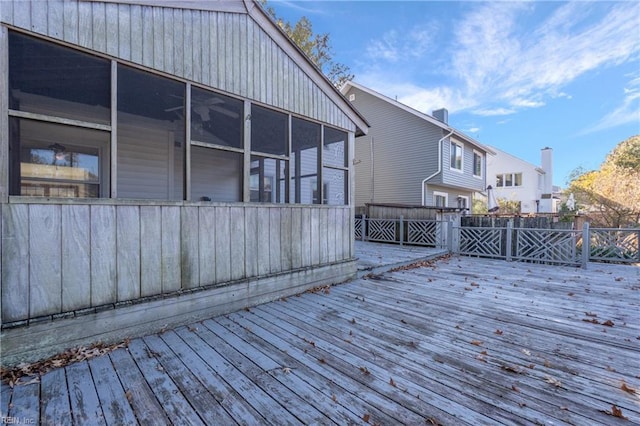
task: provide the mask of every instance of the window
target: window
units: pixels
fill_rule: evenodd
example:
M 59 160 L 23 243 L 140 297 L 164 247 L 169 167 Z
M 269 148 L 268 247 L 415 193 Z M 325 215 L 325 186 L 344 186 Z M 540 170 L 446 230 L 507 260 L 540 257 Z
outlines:
M 259 202 L 282 203 L 286 202 L 286 168 L 288 161 L 284 160 L 255 156 L 251 156 L 250 191 L 250 202 Z
M 78 198 L 109 197 L 110 93 L 110 61 L 21 34 L 9 30 L 9 141 L 10 145 L 9 178 L 9 195 Z M 74 120 L 72 125 L 68 125 L 70 119 Z
M 515 173 L 513 178 L 514 186 L 522 186 L 522 173 Z
M 288 155 L 288 115 L 256 105 L 252 105 L 251 112 L 251 151 L 283 156 Z
M 198 201 L 238 202 L 243 200 L 242 184 L 243 166 L 243 153 L 227 151 L 197 146 L 191 146 L 191 200 Z
M 450 144 L 450 167 L 452 170 L 463 171 L 463 147 L 460 143 L 452 141 Z
M 184 149 L 185 125 L 184 110 L 185 84 L 126 66 L 118 65 L 118 161 L 117 194 L 119 198 L 183 200 Z
M 110 78 L 111 72 L 110 61 L 68 48 L 10 31 L 9 36 L 9 109 L 102 124 L 110 124 Z
M 482 171 L 483 157 L 481 153 L 477 151 L 474 150 L 473 155 L 473 173 L 474 177 L 478 177 L 481 178 L 482 176 Z
M 243 123 L 244 105 L 243 101 L 192 86 L 191 103 L 191 140 L 229 147 L 242 148 L 243 136 Z M 184 107 L 176 100 L 177 106 L 168 109 L 181 113 Z
M 500 174 L 496 175 L 496 187 L 515 187 L 522 186 L 522 173 L 508 173 L 506 174 Z
M 324 132 L 323 155 L 323 167 L 322 171 L 323 191 L 322 197 L 324 203 L 332 205 L 344 205 L 348 204 L 348 179 L 347 156 L 347 133 L 330 127 L 325 127 Z
M 460 195 L 457 198 L 457 207 L 460 209 L 468 209 L 469 205 L 469 200 L 468 196 L 464 196 Z
M 321 139 L 321 125 L 294 117 L 292 119 L 292 150 L 290 160 L 292 165 L 290 191 L 290 202 L 309 204 L 321 202 L 318 197 L 314 197 L 313 192 L 315 188 L 318 175 L 319 163 L 319 155 L 318 155 Z
M 73 198 L 95 198 L 108 195 L 108 159 L 109 133 L 101 131 L 15 118 L 10 119 L 11 135 L 11 143 L 19 157 L 19 170 L 15 170 L 19 175 L 19 185 L 13 195 Z M 20 135 L 19 141 L 16 135 Z
M 447 207 L 448 205 L 448 194 L 442 192 L 434 191 L 433 195 L 435 207 Z

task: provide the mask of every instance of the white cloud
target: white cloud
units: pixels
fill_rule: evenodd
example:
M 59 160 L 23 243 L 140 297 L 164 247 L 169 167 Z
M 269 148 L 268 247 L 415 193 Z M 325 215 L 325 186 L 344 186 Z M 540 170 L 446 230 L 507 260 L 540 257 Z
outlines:
M 485 116 L 512 114 L 522 109 L 543 107 L 550 99 L 571 98 L 565 91 L 567 85 L 586 73 L 632 61 L 638 61 L 640 50 L 637 25 L 640 19 L 640 8 L 636 2 L 588 2 L 546 3 L 500 2 L 470 3 L 470 10 L 457 20 L 449 41 L 437 38 L 443 33 L 424 27 L 421 32 L 399 30 L 388 32 L 381 38 L 370 43 L 367 52 L 368 61 L 364 64 L 366 81 L 361 80 L 363 73 L 356 73 L 360 82 L 390 96 L 398 95 L 398 100 L 424 112 L 444 106 L 451 112 L 466 110 Z M 615 121 L 611 116 L 606 122 L 613 123 L 630 117 L 630 109 L 638 99 L 630 95 L 617 113 Z M 442 75 L 440 84 L 430 85 L 418 83 L 426 73 Z M 542 21 L 532 27 L 531 23 L 550 8 L 554 8 Z
M 499 107 L 501 108 L 487 109 L 482 109 L 474 110 L 473 113 L 477 115 L 484 116 L 501 116 L 508 115 L 516 113 L 516 109 L 510 109 Z
M 381 38 L 371 40 L 366 48 L 366 53 L 370 60 L 377 61 L 384 61 L 394 63 L 413 60 L 417 58 L 421 58 L 434 47 L 433 39 L 433 35 L 436 31 L 437 25 L 433 23 L 427 23 L 425 25 L 408 30 L 399 31 L 391 30 L 384 33 Z
M 472 127 L 468 129 L 467 132 L 472 134 L 474 133 L 478 133 L 481 129 L 478 127 Z
M 638 126 L 638 130 L 640 130 L 640 75 L 631 80 L 623 90 L 624 98 L 621 105 L 600 119 L 597 123 L 581 132 L 580 135 L 588 134 L 627 124 L 634 123 Z

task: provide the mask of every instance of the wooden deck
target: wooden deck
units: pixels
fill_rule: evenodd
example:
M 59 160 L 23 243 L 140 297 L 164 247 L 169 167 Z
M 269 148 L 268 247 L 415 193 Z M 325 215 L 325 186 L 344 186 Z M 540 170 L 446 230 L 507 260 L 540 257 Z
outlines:
M 461 257 L 438 260 L 433 266 L 400 270 L 309 293 L 131 341 L 128 348 L 48 372 L 33 383 L 10 388 L 4 383 L 1 389 L 0 412 L 10 420 L 47 424 L 277 424 L 403 424 L 420 425 L 441 423 L 454 425 L 519 424 L 627 425 L 640 423 L 640 267 L 590 264 L 589 270 Z

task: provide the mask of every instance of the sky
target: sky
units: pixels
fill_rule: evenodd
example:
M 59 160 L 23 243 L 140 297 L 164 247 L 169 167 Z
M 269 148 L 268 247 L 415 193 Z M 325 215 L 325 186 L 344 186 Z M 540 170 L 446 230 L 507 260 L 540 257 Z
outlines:
M 329 33 L 335 61 L 349 66 L 356 82 L 425 113 L 444 107 L 449 110 L 449 124 L 484 144 L 496 147 L 533 164 L 540 165 L 540 150 L 545 147 L 553 147 L 554 185 L 566 186 L 571 172 L 580 167 L 586 170 L 597 169 L 611 150 L 620 142 L 640 132 L 640 1 L 545 1 L 363 1 L 268 0 L 277 15 L 293 24 L 304 15 L 312 22 L 314 33 Z

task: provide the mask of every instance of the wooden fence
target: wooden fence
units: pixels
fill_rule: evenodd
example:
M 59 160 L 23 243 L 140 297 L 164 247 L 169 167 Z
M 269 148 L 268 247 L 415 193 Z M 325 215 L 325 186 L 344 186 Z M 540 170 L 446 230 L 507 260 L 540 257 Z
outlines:
M 2 226 L 1 319 L 3 324 L 31 320 L 35 318 L 63 316 L 69 313 L 93 312 L 150 297 L 186 292 L 252 278 L 269 276 L 353 259 L 352 212 L 350 207 L 241 204 L 169 203 L 126 204 L 116 201 L 66 204 L 44 203 L 40 202 L 2 204 Z

